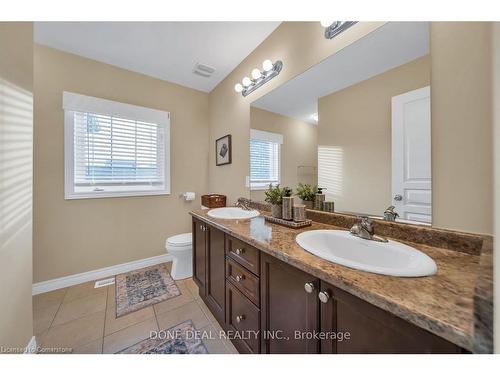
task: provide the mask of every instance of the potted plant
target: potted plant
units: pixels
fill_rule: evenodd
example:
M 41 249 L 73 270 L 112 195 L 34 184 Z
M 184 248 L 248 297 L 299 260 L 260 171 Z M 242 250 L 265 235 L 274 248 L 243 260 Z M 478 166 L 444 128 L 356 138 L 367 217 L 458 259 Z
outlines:
M 266 195 L 265 201 L 271 205 L 271 212 L 273 217 L 278 218 L 282 218 L 282 201 L 285 194 L 285 188 L 281 188 L 279 184 L 274 186 L 270 184 L 268 189 L 265 192 L 265 197 Z
M 313 186 L 309 184 L 305 184 L 299 183 L 297 189 L 296 188 L 297 194 L 297 196 L 301 199 L 303 203 L 308 209 L 312 209 L 313 206 L 313 202 L 318 189 L 316 185 Z

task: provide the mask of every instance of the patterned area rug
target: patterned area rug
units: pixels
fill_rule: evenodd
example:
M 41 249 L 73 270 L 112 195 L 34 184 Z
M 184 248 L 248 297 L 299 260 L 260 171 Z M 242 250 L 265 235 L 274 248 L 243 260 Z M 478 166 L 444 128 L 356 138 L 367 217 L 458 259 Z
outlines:
M 115 276 L 116 304 L 116 317 L 118 318 L 124 315 L 180 295 L 181 293 L 174 280 L 173 280 L 164 264 L 161 264 L 122 274 Z
M 132 346 L 117 353 L 118 354 L 206 354 L 208 353 L 207 349 L 200 338 L 195 333 L 195 329 L 191 320 L 189 320 L 180 324 L 165 331 L 166 337 L 164 338 L 154 338 L 146 339 Z

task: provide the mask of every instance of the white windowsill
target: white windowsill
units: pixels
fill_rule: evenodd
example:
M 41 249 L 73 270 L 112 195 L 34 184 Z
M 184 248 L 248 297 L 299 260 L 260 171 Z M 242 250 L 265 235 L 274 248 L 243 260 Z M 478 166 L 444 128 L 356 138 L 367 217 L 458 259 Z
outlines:
M 119 191 L 115 190 L 93 191 L 85 191 L 66 193 L 65 198 L 66 200 L 83 199 L 104 198 L 127 197 L 153 196 L 160 195 L 170 195 L 170 191 L 166 189 L 159 190 L 155 189 L 156 190 L 129 190 Z
M 250 190 L 253 191 L 258 191 L 267 190 L 269 187 L 269 183 L 265 183 L 265 184 L 254 185 L 250 185 Z M 273 183 L 273 186 L 280 184 L 279 182 L 277 183 Z

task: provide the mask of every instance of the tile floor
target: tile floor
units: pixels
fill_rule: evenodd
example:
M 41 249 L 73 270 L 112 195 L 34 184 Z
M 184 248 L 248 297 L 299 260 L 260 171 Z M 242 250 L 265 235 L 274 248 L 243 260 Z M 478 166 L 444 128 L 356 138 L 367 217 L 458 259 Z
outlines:
M 149 337 L 150 331 L 167 329 L 189 319 L 193 321 L 195 328 L 202 332 L 212 332 L 213 339 L 203 340 L 208 352 L 214 354 L 238 353 L 229 339 L 220 338 L 218 333 L 222 329 L 207 307 L 199 297 L 197 285 L 190 279 L 176 281 L 182 295 L 118 318 L 115 317 L 115 285 L 94 289 L 94 281 L 38 295 L 33 297 L 34 320 L 34 329 L 38 344 L 43 348 L 71 348 L 73 353 L 115 353 Z

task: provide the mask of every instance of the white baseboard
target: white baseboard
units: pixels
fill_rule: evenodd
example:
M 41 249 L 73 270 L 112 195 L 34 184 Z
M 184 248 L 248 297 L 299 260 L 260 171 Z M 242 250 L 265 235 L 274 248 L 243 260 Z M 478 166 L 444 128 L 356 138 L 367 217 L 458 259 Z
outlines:
M 45 281 L 36 283 L 32 285 L 32 294 L 35 295 L 87 282 L 104 278 L 154 265 L 171 261 L 173 258 L 169 253 L 157 256 L 143 259 L 121 264 L 82 273 Z
M 29 342 L 24 351 L 24 354 L 36 354 L 37 348 L 36 337 L 34 336 L 33 335 Z

